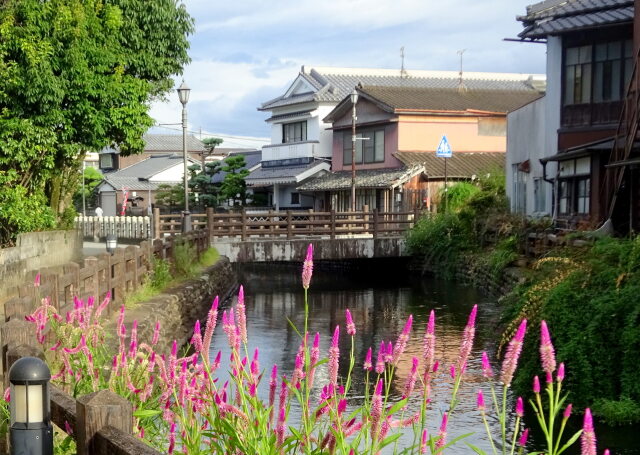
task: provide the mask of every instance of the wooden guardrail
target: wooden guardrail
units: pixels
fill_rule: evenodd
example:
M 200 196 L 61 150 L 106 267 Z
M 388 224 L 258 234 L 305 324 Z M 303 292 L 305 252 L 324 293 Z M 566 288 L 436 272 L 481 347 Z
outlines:
M 369 235 L 377 237 L 399 236 L 412 227 L 419 216 L 419 210 L 407 212 L 380 212 L 376 209 L 372 211 L 342 212 L 332 211 L 328 212 L 300 211 L 278 211 L 252 212 L 245 210 L 239 213 L 230 213 L 220 214 L 208 209 L 206 214 L 192 215 L 192 225 L 194 230 L 207 230 L 210 240 L 219 237 L 234 237 L 242 239 L 253 238 L 285 237 L 289 239 L 296 237 L 325 236 L 333 239 L 340 236 L 361 235 Z M 161 215 L 157 211 L 154 215 L 156 226 L 155 231 L 159 237 L 180 231 L 182 223 L 180 215 Z

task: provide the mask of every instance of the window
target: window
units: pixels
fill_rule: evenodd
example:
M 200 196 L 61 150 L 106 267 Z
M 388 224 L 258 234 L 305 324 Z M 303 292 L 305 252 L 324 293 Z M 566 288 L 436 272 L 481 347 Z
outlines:
M 290 204 L 293 205 L 298 205 L 300 204 L 300 200 L 299 193 L 295 192 L 292 192 L 291 195 Z
M 103 169 L 110 169 L 114 167 L 113 162 L 113 155 L 110 153 L 103 153 L 105 154 L 100 154 L 100 168 Z
M 307 141 L 307 121 L 302 121 L 300 122 L 290 123 L 282 125 L 283 131 L 283 136 L 282 142 L 285 143 Z
M 567 48 L 565 52 L 564 75 L 564 104 L 568 105 L 620 101 L 623 95 L 626 85 L 630 78 L 633 67 L 633 45 L 631 40 L 624 40 L 599 43 Z
M 558 211 L 559 215 L 585 215 L 590 213 L 590 166 L 591 162 L 590 157 L 584 157 L 573 160 L 568 160 L 559 162 L 558 201 Z
M 355 164 L 363 164 L 384 162 L 384 130 L 363 132 L 356 135 Z M 351 132 L 344 131 L 343 136 L 343 165 L 350 165 L 352 157 L 352 136 Z
M 527 178 L 528 174 L 520 170 L 519 169 L 519 163 L 513 165 L 513 190 L 512 211 L 516 213 L 526 214 L 526 204 Z

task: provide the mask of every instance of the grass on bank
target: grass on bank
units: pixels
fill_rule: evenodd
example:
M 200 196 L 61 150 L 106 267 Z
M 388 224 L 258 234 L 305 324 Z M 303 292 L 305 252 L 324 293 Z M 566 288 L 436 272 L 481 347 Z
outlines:
M 141 302 L 147 301 L 156 295 L 161 293 L 166 289 L 188 280 L 197 277 L 204 269 L 213 265 L 219 260 L 220 256 L 219 252 L 212 247 L 206 250 L 201 256 L 199 261 L 192 261 L 196 255 L 195 247 L 188 244 L 177 244 L 175 248 L 175 260 L 172 271 L 171 265 L 168 261 L 154 258 L 152 264 L 152 272 L 144 283 L 134 291 L 126 295 L 124 301 L 126 307 L 130 308 Z

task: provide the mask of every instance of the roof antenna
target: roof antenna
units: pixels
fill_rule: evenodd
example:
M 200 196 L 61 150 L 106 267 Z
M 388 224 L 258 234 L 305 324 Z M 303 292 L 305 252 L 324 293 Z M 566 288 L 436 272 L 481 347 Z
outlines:
M 404 51 L 404 47 L 403 45 L 400 49 L 401 63 L 400 76 L 401 80 L 402 78 L 406 78 L 409 76 L 408 75 L 405 69 L 404 62 L 405 55 Z
M 467 91 L 467 87 L 465 85 L 463 81 L 463 55 L 466 50 L 467 49 L 463 49 L 461 50 L 456 51 L 458 52 L 456 53 L 460 55 L 460 68 L 459 75 L 458 90 L 459 92 L 463 92 Z

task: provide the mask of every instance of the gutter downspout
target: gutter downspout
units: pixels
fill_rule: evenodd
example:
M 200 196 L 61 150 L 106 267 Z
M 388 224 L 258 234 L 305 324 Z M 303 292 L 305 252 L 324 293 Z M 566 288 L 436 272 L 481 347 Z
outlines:
M 558 203 L 557 198 L 557 174 L 555 179 L 551 179 L 547 178 L 546 170 L 546 166 L 548 161 L 540 159 L 540 163 L 542 164 L 543 170 L 543 181 L 550 183 L 552 186 L 552 221 L 555 221 L 557 216 L 557 207 Z

